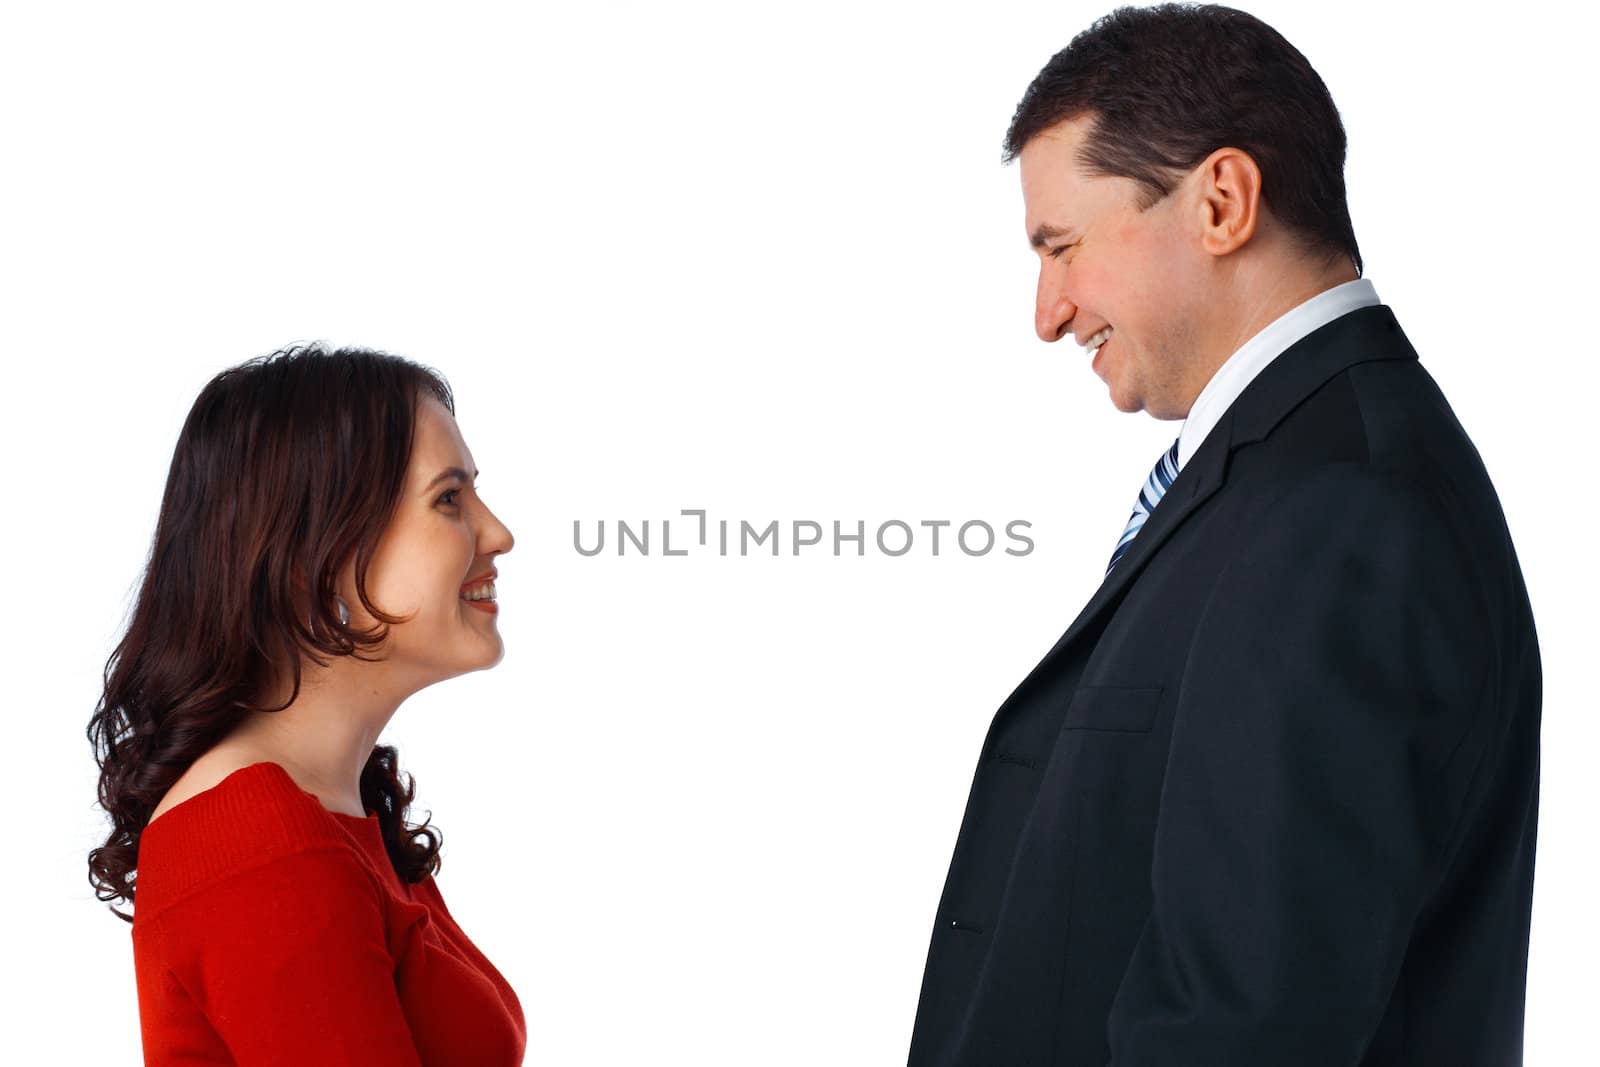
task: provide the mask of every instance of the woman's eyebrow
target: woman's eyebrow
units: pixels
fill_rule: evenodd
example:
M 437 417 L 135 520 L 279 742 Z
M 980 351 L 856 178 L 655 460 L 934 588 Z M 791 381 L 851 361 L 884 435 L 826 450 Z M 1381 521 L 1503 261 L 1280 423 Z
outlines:
M 426 487 L 424 491 L 430 490 L 440 482 L 450 478 L 455 478 L 461 481 L 465 482 L 470 480 L 466 471 L 458 467 L 449 467 L 444 470 L 434 477 Z M 480 472 L 475 470 L 470 478 L 476 478 Z

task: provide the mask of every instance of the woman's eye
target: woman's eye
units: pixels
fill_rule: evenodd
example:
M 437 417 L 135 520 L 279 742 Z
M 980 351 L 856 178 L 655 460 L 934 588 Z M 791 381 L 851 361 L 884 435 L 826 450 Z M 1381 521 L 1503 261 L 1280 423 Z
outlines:
M 438 503 L 447 504 L 454 506 L 457 502 L 451 498 L 462 491 L 458 488 L 447 491 L 439 498 Z

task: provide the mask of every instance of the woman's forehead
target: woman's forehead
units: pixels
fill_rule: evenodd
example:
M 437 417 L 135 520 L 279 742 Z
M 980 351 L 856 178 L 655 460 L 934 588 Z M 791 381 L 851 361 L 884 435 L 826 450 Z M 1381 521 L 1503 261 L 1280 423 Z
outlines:
M 436 398 L 425 398 L 418 408 L 415 440 L 413 444 L 412 462 L 413 474 L 430 480 L 436 472 L 434 468 L 447 466 L 460 466 L 469 471 L 476 468 L 453 416 Z

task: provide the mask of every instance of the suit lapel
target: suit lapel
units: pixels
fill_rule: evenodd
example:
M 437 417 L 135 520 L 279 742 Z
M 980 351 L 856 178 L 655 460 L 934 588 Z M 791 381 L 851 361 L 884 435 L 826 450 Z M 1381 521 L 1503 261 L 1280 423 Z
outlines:
M 1238 448 L 1264 439 L 1283 418 L 1329 379 L 1354 365 L 1370 361 L 1418 358 L 1387 305 L 1378 304 L 1351 311 L 1301 338 L 1266 366 L 1241 392 L 1178 475 L 1117 564 L 1076 619 L 1030 676 L 1037 675 L 1120 600 L 1125 589 L 1184 521 L 1225 484 L 1230 456 Z

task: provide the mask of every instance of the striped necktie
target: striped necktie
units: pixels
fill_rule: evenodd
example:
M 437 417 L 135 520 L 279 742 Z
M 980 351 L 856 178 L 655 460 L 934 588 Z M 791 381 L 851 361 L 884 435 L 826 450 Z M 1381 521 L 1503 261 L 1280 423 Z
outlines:
M 1106 571 L 1107 576 L 1127 551 L 1140 530 L 1179 473 L 1178 456 L 1178 442 L 1176 439 L 1171 448 L 1159 459 L 1141 490 L 1133 511 L 1115 548 Z

